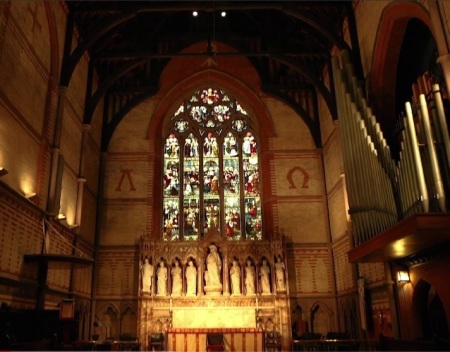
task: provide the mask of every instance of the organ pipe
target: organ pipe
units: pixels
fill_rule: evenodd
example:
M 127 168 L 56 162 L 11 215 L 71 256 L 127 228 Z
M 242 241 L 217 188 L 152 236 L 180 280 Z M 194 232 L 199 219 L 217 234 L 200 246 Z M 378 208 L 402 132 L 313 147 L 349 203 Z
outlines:
M 445 190 L 450 188 L 448 177 L 442 177 L 442 170 L 447 173 L 450 163 L 450 143 L 443 104 L 438 85 L 433 85 L 433 99 L 434 108 L 431 112 L 434 121 L 430 123 L 428 103 L 422 93 L 415 121 L 411 103 L 405 103 L 404 129 L 401 133 L 402 140 L 399 161 L 392 157 L 389 146 L 354 74 L 352 65 L 347 51 L 342 51 L 340 57 L 332 56 L 332 64 L 334 87 L 342 144 L 344 169 L 346 180 L 350 217 L 353 224 L 355 245 L 359 245 L 379 233 L 390 227 L 400 220 L 413 214 L 431 211 L 429 194 L 433 194 L 436 211 L 445 212 L 447 208 Z M 438 143 L 441 153 L 436 152 L 435 143 Z

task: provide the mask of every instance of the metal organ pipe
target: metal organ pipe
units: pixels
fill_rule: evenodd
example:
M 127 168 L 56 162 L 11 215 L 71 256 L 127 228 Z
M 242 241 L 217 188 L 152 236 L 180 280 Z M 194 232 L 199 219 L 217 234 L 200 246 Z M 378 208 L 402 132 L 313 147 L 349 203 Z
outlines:
M 435 84 L 433 86 L 433 91 L 436 108 L 437 114 L 437 119 L 439 128 L 440 136 L 444 147 L 446 162 L 447 160 L 447 171 L 450 166 L 450 141 L 448 125 L 447 125 L 442 99 L 439 87 L 439 85 Z
M 442 182 L 439 165 L 437 157 L 433 138 L 431 128 L 428 111 L 427 103 L 424 94 L 420 94 L 420 104 L 423 120 L 424 128 L 424 132 L 427 145 L 428 152 L 431 164 L 431 170 L 433 177 L 436 196 L 440 210 L 444 212 L 446 210 L 445 201 L 445 195 Z
M 351 218 L 354 225 L 354 236 L 356 245 L 368 240 L 375 234 L 385 229 L 397 221 L 396 209 L 391 184 L 396 172 L 393 163 L 386 163 L 388 148 L 382 134 L 376 131 L 378 127 L 376 122 L 353 72 L 353 68 L 349 61 L 348 52 L 342 52 L 342 70 L 337 58 L 333 57 L 332 62 L 340 129 L 342 136 L 343 159 L 347 182 L 349 206 Z
M 446 212 L 446 200 L 444 183 L 450 189 L 448 169 L 450 164 L 450 143 L 444 109 L 438 85 L 433 85 L 434 107 L 432 111 L 434 131 L 439 148 L 440 154 L 437 154 L 425 96 L 420 95 L 420 108 L 417 112 L 418 125 L 415 124 L 411 103 L 405 103 L 404 131 L 400 133 L 402 138 L 399 162 L 395 161 L 378 123 L 353 72 L 347 51 L 341 51 L 340 59 L 336 56 L 332 57 L 332 66 L 336 101 L 342 145 L 342 155 L 346 180 L 349 210 L 353 225 L 355 245 L 360 244 L 404 218 L 420 212 L 429 212 L 431 208 L 430 192 L 435 195 L 436 201 L 433 210 Z M 447 172 L 443 182 L 441 172 Z

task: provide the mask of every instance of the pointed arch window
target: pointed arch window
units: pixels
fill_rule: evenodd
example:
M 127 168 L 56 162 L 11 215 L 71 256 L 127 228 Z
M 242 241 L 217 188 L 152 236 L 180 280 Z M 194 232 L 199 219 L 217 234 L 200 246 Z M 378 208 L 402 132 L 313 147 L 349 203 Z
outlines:
M 251 118 L 237 100 L 221 89 L 205 88 L 197 91 L 188 99 L 183 102 L 171 118 L 170 129 L 166 136 L 163 151 L 163 215 L 162 224 L 163 238 L 168 241 L 179 240 L 198 240 L 211 228 L 215 227 L 230 240 L 239 240 L 243 239 L 256 240 L 262 239 L 262 226 L 259 165 L 259 147 Z

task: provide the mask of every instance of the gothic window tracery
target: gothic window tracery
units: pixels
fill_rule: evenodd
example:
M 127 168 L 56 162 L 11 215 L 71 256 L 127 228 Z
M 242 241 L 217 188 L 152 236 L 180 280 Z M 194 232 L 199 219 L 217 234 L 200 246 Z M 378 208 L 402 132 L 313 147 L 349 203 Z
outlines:
M 258 142 L 255 135 L 251 118 L 237 100 L 221 89 L 209 87 L 195 91 L 193 95 L 182 103 L 171 118 L 170 128 L 164 141 L 163 156 L 163 217 L 162 221 L 163 239 L 168 241 L 181 240 L 198 240 L 211 228 L 216 228 L 230 240 L 262 240 L 262 228 Z

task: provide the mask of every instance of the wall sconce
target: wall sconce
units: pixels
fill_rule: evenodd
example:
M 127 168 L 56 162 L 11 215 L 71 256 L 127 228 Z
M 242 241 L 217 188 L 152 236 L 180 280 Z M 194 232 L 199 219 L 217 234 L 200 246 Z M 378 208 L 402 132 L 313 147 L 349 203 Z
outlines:
M 56 219 L 59 220 L 65 220 L 66 218 L 66 216 L 65 215 L 60 213 L 60 214 L 57 215 Z
M 383 311 L 384 310 L 380 309 L 380 312 L 378 316 L 379 318 L 379 325 L 382 326 L 384 325 L 384 318 Z
M 405 283 L 410 282 L 409 271 L 406 269 L 402 269 L 397 271 L 397 281 L 400 283 Z
M 5 175 L 9 173 L 8 172 L 4 167 L 0 167 L 0 177 Z

